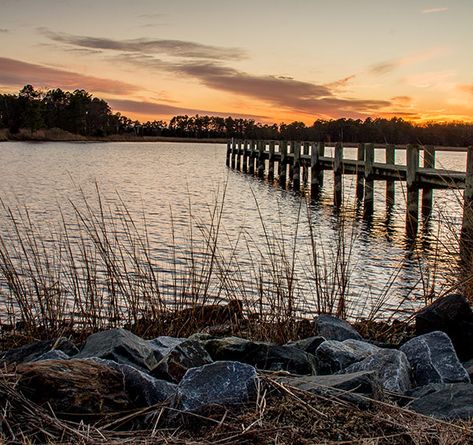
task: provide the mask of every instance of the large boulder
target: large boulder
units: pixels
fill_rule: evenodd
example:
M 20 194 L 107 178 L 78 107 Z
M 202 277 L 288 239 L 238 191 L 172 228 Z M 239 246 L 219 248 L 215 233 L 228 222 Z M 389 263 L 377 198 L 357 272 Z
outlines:
M 418 413 L 446 420 L 465 419 L 473 419 L 473 385 L 466 383 L 453 383 L 449 384 L 432 384 L 418 388 L 406 394 L 414 399 L 408 406 L 408 408 Z
M 162 359 L 171 349 L 179 345 L 187 340 L 186 338 L 173 337 L 167 336 L 161 336 L 154 339 L 148 341 L 149 346 L 152 348 L 158 361 Z
M 122 373 L 103 364 L 97 363 L 91 360 L 48 360 L 21 364 L 16 368 L 19 379 L 18 386 L 25 396 L 37 404 L 50 407 L 56 413 L 60 414 L 81 416 L 100 415 L 128 410 L 134 408 L 133 403 L 125 389 Z
M 200 343 L 190 340 L 185 340 L 187 341 L 176 343 L 174 347 L 170 347 L 165 350 L 161 350 L 164 354 L 161 360 L 159 361 L 152 374 L 157 377 L 177 383 L 180 381 L 188 369 L 202 366 L 206 364 L 212 363 L 212 359 Z
M 289 346 L 282 346 L 261 342 L 254 342 L 236 337 L 207 339 L 203 343 L 205 348 L 214 360 L 225 360 L 236 361 L 249 364 L 259 369 L 279 371 L 284 370 L 296 374 L 315 374 L 316 366 L 315 357 L 295 347 Z
M 334 316 L 325 314 L 322 314 L 315 318 L 315 334 L 323 337 L 329 340 L 343 341 L 349 339 L 363 340 L 361 336 L 349 323 L 344 320 Z
M 457 355 L 450 339 L 444 332 L 439 331 L 435 331 L 414 338 L 403 345 L 400 350 L 405 353 L 413 370 L 415 382 L 419 386 L 423 386 L 432 383 L 457 383 L 461 382 L 470 383 L 470 379 L 467 372 L 458 359 Z
M 286 346 L 290 346 L 295 347 L 302 350 L 307 353 L 314 354 L 319 345 L 326 341 L 325 337 L 317 336 L 313 336 L 299 340 L 293 341 L 287 343 Z
M 60 351 L 69 356 L 77 354 L 78 350 L 76 346 L 71 341 L 66 338 L 60 338 L 56 340 L 49 340 L 37 341 L 18 348 L 11 349 L 0 354 L 0 363 L 12 364 L 17 363 L 18 364 L 36 360 L 41 356 L 51 351 Z
M 178 386 L 177 408 L 185 412 L 198 412 L 217 407 L 228 407 L 243 404 L 249 401 L 255 395 L 257 386 L 257 376 L 256 369 L 252 366 L 243 363 L 228 361 L 219 361 L 201 367 L 188 370 Z
M 378 380 L 375 371 L 363 371 L 358 373 L 330 375 L 274 377 L 278 383 L 290 386 L 301 390 L 328 397 L 333 396 L 355 404 L 361 408 L 368 408 L 371 404 L 369 399 L 379 400 L 383 398 L 383 389 Z
M 88 360 L 92 360 L 100 364 L 107 366 L 120 372 L 123 377 L 124 387 L 125 391 L 134 405 L 138 407 L 150 406 L 158 403 L 167 402 L 174 400 L 177 390 L 177 385 L 163 380 L 157 379 L 152 376 L 133 367 L 125 364 L 120 364 L 110 360 L 93 358 Z
M 446 333 L 452 341 L 459 358 L 463 361 L 473 358 L 473 313 L 466 299 L 462 295 L 456 294 L 452 294 L 438 299 L 428 306 L 423 309 L 416 314 L 416 335 L 420 335 L 435 331 L 442 331 Z
M 96 333 L 89 336 L 83 348 L 74 358 L 100 358 L 114 361 L 118 363 L 129 365 L 146 372 L 149 372 L 155 369 L 158 363 L 153 349 L 148 342 L 128 331 L 124 329 L 114 329 Z
M 335 373 L 344 369 L 352 364 L 360 361 L 376 353 L 379 349 L 379 348 L 369 343 L 357 340 L 350 339 L 343 342 L 332 340 L 328 340 L 319 345 L 315 353 L 317 368 L 317 373 L 322 375 Z
M 351 373 L 363 371 L 375 371 L 379 380 L 384 388 L 388 391 L 396 393 L 404 393 L 412 387 L 411 372 L 411 368 L 406 356 L 403 352 L 391 349 L 379 349 L 378 352 L 359 362 L 353 364 L 341 371 L 343 373 Z

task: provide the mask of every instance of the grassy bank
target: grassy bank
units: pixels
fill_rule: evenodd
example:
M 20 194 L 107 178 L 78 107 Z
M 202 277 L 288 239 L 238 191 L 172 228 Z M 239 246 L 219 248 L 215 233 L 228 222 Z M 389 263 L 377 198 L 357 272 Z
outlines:
M 16 134 L 12 134 L 5 129 L 0 129 L 0 142 L 15 141 L 52 142 L 176 142 L 209 143 L 226 143 L 226 138 L 191 138 L 175 137 L 153 136 L 137 136 L 133 134 L 118 134 L 102 137 L 85 136 L 68 132 L 57 128 L 51 129 L 43 129 L 33 132 L 23 129 Z

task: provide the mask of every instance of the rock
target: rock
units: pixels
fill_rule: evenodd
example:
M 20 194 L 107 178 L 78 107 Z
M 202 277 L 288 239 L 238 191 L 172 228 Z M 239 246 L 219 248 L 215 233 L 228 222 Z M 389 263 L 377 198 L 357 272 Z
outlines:
M 368 408 L 371 404 L 368 399 L 382 400 L 383 396 L 383 389 L 378 380 L 374 371 L 364 371 L 350 374 L 326 375 L 292 377 L 274 377 L 277 382 L 294 387 L 301 390 L 329 397 L 334 396 L 355 404 L 361 408 Z
M 314 336 L 300 340 L 290 342 L 285 345 L 295 347 L 304 351 L 311 354 L 315 354 L 317 347 L 326 340 L 324 337 L 318 336 Z
M 9 350 L 0 355 L 0 363 L 4 363 L 11 364 L 16 363 L 18 364 L 32 361 L 52 350 L 61 351 L 70 356 L 75 355 L 78 351 L 77 347 L 69 340 L 65 338 L 60 338 L 57 340 L 49 340 L 39 341 L 17 348 Z
M 170 401 L 174 400 L 177 392 L 177 385 L 163 380 L 157 379 L 131 366 L 117 363 L 113 361 L 109 360 L 93 358 L 86 360 L 91 360 L 109 367 L 118 371 L 122 374 L 124 381 L 124 387 L 126 392 L 135 407 L 142 407 L 154 405 L 158 403 Z
M 153 371 L 153 375 L 166 380 L 177 383 L 180 381 L 188 369 L 202 366 L 206 364 L 212 363 L 212 359 L 200 343 L 190 340 L 186 340 L 186 341 L 178 343 L 173 348 L 168 348 L 168 352 L 166 352 Z
M 154 339 L 148 341 L 149 346 L 153 349 L 157 361 L 159 362 L 169 350 L 182 343 L 188 339 L 182 338 L 166 336 L 161 336 Z
M 105 365 L 88 360 L 72 360 L 49 360 L 22 364 L 17 367 L 17 373 L 19 377 L 19 388 L 27 398 L 38 404 L 50 406 L 55 413 L 70 415 L 86 415 L 89 421 L 89 415 L 100 415 L 128 410 L 133 408 L 133 404 L 125 390 L 122 373 Z
M 417 385 L 422 386 L 432 383 L 459 383 L 461 382 L 470 383 L 470 379 L 467 372 L 458 359 L 457 355 L 449 338 L 444 332 L 439 331 L 435 331 L 414 338 L 403 345 L 400 350 L 405 353 L 413 370 L 414 378 Z
M 317 336 L 322 336 L 328 340 L 332 340 L 343 341 L 349 339 L 363 340 L 362 339 L 361 335 L 346 321 L 331 315 L 322 314 L 315 318 L 315 332 Z
M 319 345 L 315 353 L 317 368 L 317 373 L 322 375 L 334 373 L 340 371 L 354 363 L 358 362 L 376 353 L 379 349 L 378 347 L 362 341 L 350 339 L 343 342 L 332 340 L 328 340 Z
M 204 346 L 214 360 L 226 360 L 237 361 L 249 364 L 259 369 L 281 371 L 281 370 L 296 374 L 315 374 L 316 365 L 315 361 L 315 357 L 295 347 L 289 346 L 281 346 L 260 342 L 254 342 L 236 337 L 228 337 L 224 338 L 216 338 L 204 341 Z
M 470 380 L 473 380 L 473 359 L 471 359 L 467 361 L 462 363 L 462 365 L 466 370 L 470 378 Z
M 419 388 L 408 394 L 416 399 L 409 404 L 408 408 L 418 413 L 446 420 L 463 419 L 473 419 L 473 385 L 466 383 L 451 383 L 449 384 L 434 384 Z
M 438 299 L 428 306 L 420 311 L 416 315 L 416 335 L 420 335 L 435 331 L 443 331 L 448 335 L 452 342 L 459 358 L 464 361 L 473 358 L 473 313 L 466 299 L 462 295 L 456 294 L 452 294 Z
M 228 407 L 245 403 L 255 396 L 257 384 L 257 376 L 256 369 L 252 366 L 242 363 L 230 361 L 220 361 L 200 367 L 188 370 L 178 386 L 177 408 L 183 411 L 195 412 L 202 411 L 215 406 Z
M 146 372 L 152 371 L 157 366 L 158 362 L 156 359 L 154 351 L 148 342 L 126 330 L 122 329 L 113 329 L 92 334 L 88 337 L 86 343 L 80 353 L 75 356 L 75 358 L 101 358 L 114 361 L 118 363 L 129 365 Z
M 45 360 L 69 360 L 70 358 L 67 354 L 60 350 L 52 350 L 46 353 L 32 360 L 33 362 Z
M 411 379 L 411 368 L 406 356 L 403 352 L 397 350 L 381 349 L 374 354 L 359 362 L 353 364 L 341 371 L 343 373 L 351 373 L 363 371 L 375 371 L 379 380 L 384 388 L 391 392 L 400 393 L 404 393 L 411 388 L 412 384 Z

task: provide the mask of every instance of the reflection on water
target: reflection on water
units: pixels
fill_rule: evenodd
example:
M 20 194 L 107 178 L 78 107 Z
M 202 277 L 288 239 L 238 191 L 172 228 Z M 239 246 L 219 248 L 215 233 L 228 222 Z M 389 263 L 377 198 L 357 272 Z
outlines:
M 356 176 L 343 177 L 343 198 L 341 207 L 334 206 L 334 184 L 331 172 L 325 172 L 324 184 L 318 196 L 309 199 L 271 183 L 225 168 L 225 145 L 175 143 L 0 143 L 0 162 L 3 167 L 0 191 L 3 202 L 9 207 L 26 206 L 35 223 L 46 230 L 64 217 L 66 221 L 74 221 L 76 216 L 70 202 L 81 205 L 81 194 L 94 200 L 97 184 L 106 207 L 119 219 L 123 208 L 115 206 L 121 199 L 137 223 L 146 225 L 153 260 L 162 280 L 168 281 L 171 294 L 176 266 L 199 260 L 198 238 L 208 230 L 216 203 L 224 200 L 218 244 L 219 255 L 227 261 L 228 273 L 237 275 L 244 291 L 258 298 L 265 288 L 260 284 L 275 280 L 273 257 L 286 255 L 296 275 L 296 294 L 304 301 L 298 306 L 302 311 L 314 310 L 318 283 L 315 279 L 314 251 L 326 276 L 319 277 L 327 286 L 346 290 L 356 312 L 368 311 L 373 302 L 386 295 L 389 308 L 397 308 L 401 303 L 406 310 L 416 307 L 433 288 L 437 291 L 452 283 L 458 260 L 457 240 L 462 214 L 462 193 L 457 190 L 435 190 L 432 209 L 424 205 L 416 234 L 406 231 L 406 190 L 403 183 L 374 182 L 373 209 L 366 208 Z M 437 165 L 446 168 L 464 170 L 465 153 L 438 153 Z M 229 297 L 217 281 L 210 290 L 222 297 Z M 355 158 L 356 150 L 347 149 L 344 156 Z M 376 150 L 376 161 L 383 162 L 384 153 Z M 396 163 L 405 162 L 405 153 L 400 151 Z M 0 231 L 7 226 L 4 214 Z M 260 272 L 259 283 L 254 280 Z

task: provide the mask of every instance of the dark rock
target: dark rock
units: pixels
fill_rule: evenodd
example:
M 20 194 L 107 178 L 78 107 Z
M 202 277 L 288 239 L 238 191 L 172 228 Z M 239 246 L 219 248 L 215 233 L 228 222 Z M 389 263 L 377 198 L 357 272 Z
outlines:
M 146 372 L 152 371 L 158 364 L 154 351 L 151 347 L 148 342 L 126 330 L 122 329 L 113 329 L 111 330 L 99 332 L 88 337 L 86 343 L 80 353 L 75 356 L 75 358 L 101 358 L 114 361 L 118 363 L 129 365 Z
M 237 361 L 252 365 L 259 369 L 279 371 L 286 371 L 297 374 L 315 374 L 316 365 L 315 361 L 315 357 L 295 347 L 289 346 L 281 346 L 260 342 L 254 342 L 236 337 L 228 337 L 220 339 L 216 338 L 204 341 L 204 346 L 214 360 L 224 360 Z
M 315 318 L 315 332 L 317 336 L 322 336 L 328 340 L 332 340 L 343 341 L 349 339 L 363 340 L 362 339 L 361 335 L 346 321 L 331 315 L 322 314 Z
M 371 402 L 366 399 L 372 399 L 379 400 L 383 399 L 383 389 L 378 380 L 374 371 L 364 371 L 350 374 L 325 375 L 292 377 L 274 377 L 277 382 L 294 387 L 301 390 L 328 397 L 333 396 L 355 404 L 361 408 L 367 408 L 371 406 Z
M 473 358 L 473 313 L 465 297 L 458 294 L 452 294 L 438 299 L 428 306 L 420 311 L 416 315 L 416 335 L 420 335 L 435 331 L 442 331 L 446 333 L 452 341 L 459 358 L 464 361 Z
M 420 387 L 431 383 L 459 383 L 461 382 L 470 383 L 470 379 L 467 372 L 458 359 L 457 355 L 449 338 L 444 332 L 436 331 L 416 337 L 403 345 L 400 350 L 406 354 L 413 371 L 415 381 Z
M 45 353 L 31 361 L 37 362 L 35 361 L 50 360 L 69 360 L 70 358 L 67 354 L 60 350 L 52 350 Z
M 0 362 L 11 364 L 16 363 L 18 364 L 32 361 L 52 350 L 62 351 L 69 356 L 75 355 L 78 351 L 77 347 L 69 340 L 65 338 L 60 338 L 57 340 L 49 340 L 39 341 L 17 348 L 7 351 L 0 355 Z
M 242 404 L 248 402 L 256 394 L 257 380 L 257 376 L 256 369 L 250 365 L 237 362 L 227 361 L 221 361 L 188 370 L 178 386 L 178 391 L 177 406 L 179 410 L 194 412 L 202 411 L 216 406 L 223 407 L 227 407 Z
M 153 375 L 166 380 L 177 383 L 180 381 L 188 369 L 197 367 L 212 363 L 212 359 L 204 348 L 197 341 L 187 340 L 186 341 L 178 343 L 173 348 L 168 348 L 168 352 L 166 352 L 153 371 Z
M 22 364 L 17 367 L 17 373 L 19 377 L 19 387 L 26 397 L 38 404 L 50 406 L 54 412 L 60 415 L 98 415 L 117 412 L 132 409 L 133 405 L 124 387 L 123 377 L 120 372 L 102 364 L 87 360 L 49 360 Z
M 117 363 L 113 361 L 109 360 L 93 358 L 94 359 L 88 359 L 105 365 L 118 371 L 122 374 L 124 381 L 124 387 L 126 392 L 133 404 L 137 407 L 151 406 L 159 403 L 171 401 L 175 398 L 177 391 L 177 385 L 163 380 L 157 379 L 131 366 Z
M 171 349 L 187 340 L 186 338 L 182 338 L 166 336 L 161 336 L 154 339 L 148 341 L 148 343 L 151 348 L 155 353 L 156 360 L 159 362 Z
M 463 419 L 473 419 L 473 385 L 466 383 L 453 383 L 449 384 L 434 384 L 424 387 L 420 387 L 408 394 L 415 398 L 408 406 L 408 408 L 418 413 L 446 420 Z
M 358 362 L 376 353 L 380 349 L 372 344 L 357 340 L 350 339 L 343 342 L 332 340 L 328 340 L 319 345 L 315 353 L 318 374 L 331 374 L 340 371 L 354 363 Z
M 470 380 L 473 380 L 473 359 L 471 359 L 467 361 L 462 363 L 462 365 L 466 370 L 470 378 Z
M 314 354 L 319 345 L 327 340 L 323 337 L 319 336 L 314 336 L 300 340 L 290 342 L 285 345 L 295 347 L 304 351 L 310 354 Z
M 389 391 L 397 393 L 404 393 L 411 388 L 412 384 L 411 377 L 411 368 L 406 356 L 403 352 L 397 350 L 381 349 L 377 352 L 364 360 L 353 364 L 343 370 L 342 373 L 351 373 L 363 371 L 375 371 L 379 380 L 384 388 Z

